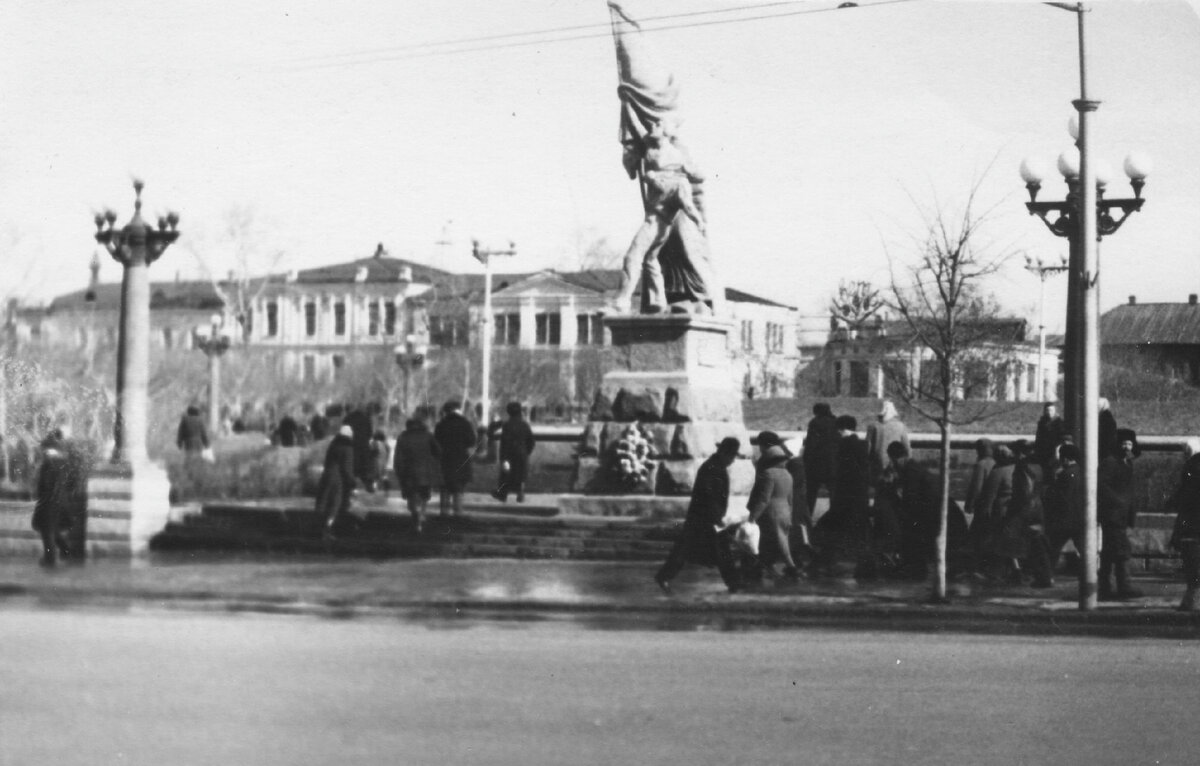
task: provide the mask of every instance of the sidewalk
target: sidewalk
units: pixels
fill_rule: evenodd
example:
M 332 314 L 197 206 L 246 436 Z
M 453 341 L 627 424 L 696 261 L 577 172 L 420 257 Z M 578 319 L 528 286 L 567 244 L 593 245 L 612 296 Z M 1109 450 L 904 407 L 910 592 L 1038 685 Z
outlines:
M 1147 597 L 1135 601 L 1103 603 L 1092 613 L 1077 610 L 1076 582 L 1060 578 L 1056 587 L 1043 591 L 1016 586 L 951 583 L 950 605 L 930 605 L 928 583 L 875 582 L 858 584 L 852 578 L 767 586 L 758 591 L 727 595 L 715 571 L 689 567 L 674 584 L 674 594 L 662 594 L 651 579 L 655 567 L 640 563 L 499 560 L 370 560 L 327 557 L 160 553 L 135 562 L 102 559 L 48 571 L 15 556 L 0 560 L 0 606 L 30 606 L 256 612 L 334 617 L 377 617 L 424 621 L 562 621 L 591 627 L 670 629 L 735 629 L 821 627 L 845 629 L 1048 635 L 1141 636 L 1179 639 L 1200 637 L 1200 614 L 1173 611 L 1182 594 L 1182 584 L 1172 579 L 1144 577 L 1135 582 Z

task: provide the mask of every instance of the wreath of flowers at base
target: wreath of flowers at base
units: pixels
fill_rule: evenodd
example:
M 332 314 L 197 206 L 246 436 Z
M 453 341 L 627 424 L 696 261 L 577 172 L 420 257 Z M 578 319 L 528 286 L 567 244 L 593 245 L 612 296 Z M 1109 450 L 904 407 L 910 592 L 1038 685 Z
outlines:
M 621 434 L 615 445 L 612 460 L 611 471 L 624 485 L 633 486 L 651 481 L 655 465 L 652 459 L 652 445 L 648 432 L 641 424 L 635 423 L 627 427 Z

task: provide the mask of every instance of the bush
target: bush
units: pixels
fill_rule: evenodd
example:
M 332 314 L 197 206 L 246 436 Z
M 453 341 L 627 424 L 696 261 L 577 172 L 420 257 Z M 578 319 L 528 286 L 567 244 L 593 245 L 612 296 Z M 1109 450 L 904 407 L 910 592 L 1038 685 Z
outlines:
M 318 479 L 328 440 L 305 447 L 284 448 L 271 446 L 259 435 L 241 435 L 217 440 L 214 444 L 215 461 L 211 463 L 176 451 L 167 458 L 167 471 L 171 482 L 173 502 L 228 499 L 254 499 L 311 494 L 315 489 L 314 471 Z

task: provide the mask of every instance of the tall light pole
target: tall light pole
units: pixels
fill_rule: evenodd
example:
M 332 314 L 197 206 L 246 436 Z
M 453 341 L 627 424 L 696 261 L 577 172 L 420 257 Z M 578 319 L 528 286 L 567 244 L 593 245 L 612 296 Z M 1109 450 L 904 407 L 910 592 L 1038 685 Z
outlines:
M 1141 191 L 1150 168 L 1146 158 L 1132 153 L 1123 164 L 1136 197 L 1129 199 L 1103 199 L 1103 192 L 1108 180 L 1106 168 L 1092 160 L 1090 148 L 1090 115 L 1097 110 L 1101 102 L 1088 99 L 1085 25 L 1086 9 L 1083 4 L 1048 3 L 1077 13 L 1080 69 L 1080 98 L 1072 102 L 1078 114 L 1070 127 L 1077 140 L 1078 158 L 1071 151 L 1060 156 L 1057 167 L 1068 183 L 1069 194 L 1062 202 L 1038 202 L 1036 198 L 1044 175 L 1041 164 L 1030 160 L 1023 161 L 1020 172 L 1030 194 L 1029 213 L 1038 215 L 1054 235 L 1068 237 L 1071 244 L 1068 293 L 1066 403 L 1068 424 L 1081 451 L 1085 496 L 1085 518 L 1079 592 L 1080 610 L 1094 610 L 1097 602 L 1097 531 L 1099 446 L 1098 441 L 1099 359 L 1099 261 L 1098 244 L 1101 237 L 1115 232 L 1132 212 L 1142 209 Z M 1121 210 L 1121 218 L 1113 218 L 1114 210 Z M 1052 212 L 1058 215 L 1053 222 L 1048 217 Z
M 179 217 L 174 211 L 157 219 L 157 230 L 148 225 L 141 216 L 143 181 L 134 180 L 135 211 L 129 223 L 120 229 L 115 228 L 116 212 L 108 210 L 94 218 L 97 229 L 95 238 L 124 269 L 122 287 L 118 350 L 117 393 L 117 413 L 114 428 L 114 442 L 113 463 L 148 463 L 146 446 L 149 364 L 150 300 L 148 269 L 179 236 L 177 228 Z
M 1037 392 L 1038 400 L 1044 402 L 1048 400 L 1046 389 L 1046 376 L 1044 368 L 1044 362 L 1046 346 L 1045 305 L 1045 284 L 1047 276 L 1068 271 L 1068 262 L 1066 258 L 1062 258 L 1060 264 L 1046 264 L 1039 258 L 1035 260 L 1026 255 L 1026 264 L 1024 268 L 1039 277 L 1040 285 L 1039 318 L 1039 344 L 1037 370 L 1038 377 Z
M 211 436 L 215 438 L 220 431 L 220 389 L 221 385 L 220 368 L 220 359 L 231 346 L 232 338 L 220 314 L 212 314 L 209 325 L 196 328 L 193 333 L 193 345 L 206 355 L 208 360 L 209 382 L 209 412 L 208 425 Z
M 492 310 L 491 285 L 492 276 L 491 257 L 496 256 L 516 256 L 516 244 L 510 241 L 507 249 L 490 249 L 482 247 L 479 240 L 473 240 L 473 256 L 484 265 L 484 302 L 483 317 L 480 323 L 482 336 L 481 343 L 482 353 L 481 370 L 482 374 L 481 391 L 481 406 L 480 425 L 486 429 L 490 423 L 490 387 L 492 330 L 493 321 Z

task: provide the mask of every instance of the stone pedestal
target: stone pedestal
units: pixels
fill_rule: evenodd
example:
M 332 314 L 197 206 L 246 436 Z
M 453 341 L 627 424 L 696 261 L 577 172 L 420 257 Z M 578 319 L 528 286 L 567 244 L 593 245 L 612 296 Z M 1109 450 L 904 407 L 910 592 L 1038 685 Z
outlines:
M 117 555 L 140 555 L 148 552 L 150 539 L 166 527 L 170 511 L 169 497 L 170 485 L 166 471 L 155 463 L 145 461 L 135 464 L 99 464 L 93 470 L 88 479 L 88 554 Z
M 733 324 L 713 317 L 668 314 L 609 317 L 605 321 L 612 334 L 615 367 L 605 374 L 591 410 L 580 447 L 573 490 L 589 494 L 625 493 L 664 495 L 688 495 L 691 491 L 696 471 L 724 437 L 732 436 L 742 440 L 743 454 L 750 455 L 750 441 L 744 425 L 740 392 L 734 387 L 726 342 Z M 632 424 L 638 424 L 650 442 L 655 469 L 650 480 L 633 485 L 621 481 L 612 469 L 614 446 Z M 748 459 L 738 459 L 730 469 L 732 492 L 746 494 L 753 483 L 753 468 Z

